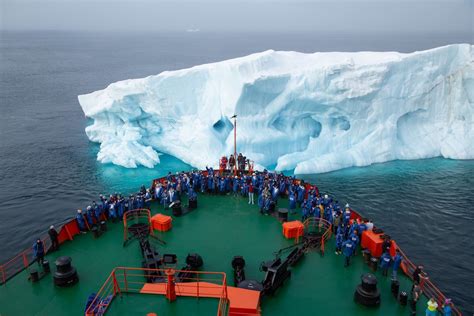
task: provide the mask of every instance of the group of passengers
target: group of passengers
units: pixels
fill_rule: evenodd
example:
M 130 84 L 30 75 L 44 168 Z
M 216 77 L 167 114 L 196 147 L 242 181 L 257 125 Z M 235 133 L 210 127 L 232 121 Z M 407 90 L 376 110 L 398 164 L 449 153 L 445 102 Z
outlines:
M 92 203 L 86 207 L 85 211 L 78 209 L 77 211 L 76 218 L 80 231 L 84 232 L 90 229 L 94 225 L 101 222 L 101 221 L 110 220 L 114 222 L 122 219 L 125 212 L 129 210 L 136 209 L 150 208 L 150 205 L 152 200 L 152 196 L 149 189 L 142 185 L 139 192 L 135 194 L 132 194 L 127 197 L 117 193 L 109 195 L 108 199 L 105 195 L 99 195 L 98 201 L 92 201 Z
M 228 170 L 232 171 L 233 170 L 237 170 L 241 172 L 243 172 L 247 170 L 251 173 L 253 170 L 253 166 L 250 160 L 245 156 L 244 157 L 242 153 L 237 154 L 239 155 L 234 156 L 233 154 L 231 154 L 228 160 L 227 156 L 223 156 L 220 160 L 219 164 L 219 168 L 220 172 L 222 172 Z
M 336 242 L 336 254 L 343 254 L 345 267 L 349 266 L 352 257 L 356 255 L 364 231 L 373 229 L 374 225 L 370 219 L 354 220 L 349 203 L 342 208 L 339 202 L 327 194 L 320 195 L 318 188 L 294 177 L 266 171 L 260 172 L 251 172 L 251 166 L 245 156 L 239 155 L 236 160 L 232 154 L 229 159 L 222 157 L 219 171 L 206 167 L 206 171 L 179 172 L 173 175 L 170 171 L 166 177 L 154 182 L 151 188 L 141 187 L 140 191 L 127 197 L 120 194 L 114 194 L 107 197 L 100 195 L 98 202 L 93 201 L 87 208 L 85 212 L 78 210 L 76 216 L 79 229 L 83 232 L 87 231 L 90 227 L 104 220 L 116 221 L 121 219 L 126 211 L 134 209 L 149 208 L 152 200 L 156 201 L 165 208 L 182 199 L 185 194 L 189 201 L 197 199 L 197 192 L 212 194 L 218 194 L 248 197 L 248 204 L 255 204 L 255 195 L 257 195 L 257 204 L 261 214 L 269 215 L 274 212 L 280 198 L 286 197 L 288 201 L 289 214 L 295 214 L 300 209 L 302 222 L 311 217 L 317 219 L 321 218 L 331 223 Z M 388 270 L 392 268 L 392 278 L 397 280 L 397 273 L 402 262 L 400 251 L 396 249 L 393 258 L 390 253 L 391 243 L 390 239 L 386 238 L 383 244 L 383 253 L 379 260 L 379 265 L 384 276 L 388 275 Z M 419 285 L 419 277 L 423 272 L 415 270 L 414 275 L 414 283 L 411 302 L 412 310 L 416 314 L 416 302 L 421 292 Z M 33 246 L 36 258 L 42 261 L 44 256 L 44 245 L 39 238 Z M 428 304 L 427 315 L 435 315 L 438 306 L 435 300 L 430 300 Z M 50 230 L 51 241 L 58 247 L 56 231 L 52 225 Z M 451 305 L 450 301 L 443 305 L 444 315 L 450 315 Z M 246 165 L 249 165 L 250 172 L 244 172 Z M 234 168 L 236 162 L 238 165 L 239 173 Z

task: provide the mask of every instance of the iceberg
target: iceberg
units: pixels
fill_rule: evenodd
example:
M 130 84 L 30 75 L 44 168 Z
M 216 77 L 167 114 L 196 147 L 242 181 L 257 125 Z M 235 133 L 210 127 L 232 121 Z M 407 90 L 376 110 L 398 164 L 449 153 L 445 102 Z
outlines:
M 456 44 L 408 54 L 394 52 L 314 53 L 310 54 L 271 50 L 247 56 L 175 71 L 166 71 L 153 76 L 116 82 L 102 90 L 78 96 L 79 102 L 86 116 L 93 120 L 93 124 L 86 128 L 86 134 L 91 141 L 100 143 L 98 161 L 134 168 L 141 165 L 151 168 L 159 163 L 159 153 L 169 154 L 197 168 L 218 164 L 218 159 L 233 152 L 233 128 L 232 115 L 237 114 L 237 149 L 260 166 L 273 166 L 277 171 L 294 170 L 295 174 L 322 173 L 353 166 L 362 166 L 399 159 L 420 159 L 440 156 L 455 159 L 474 159 L 474 61 L 473 44 Z

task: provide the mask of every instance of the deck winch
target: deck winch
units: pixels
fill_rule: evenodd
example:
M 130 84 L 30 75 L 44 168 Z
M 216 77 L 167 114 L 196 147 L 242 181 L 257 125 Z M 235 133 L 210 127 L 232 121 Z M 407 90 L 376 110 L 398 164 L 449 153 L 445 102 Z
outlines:
M 380 292 L 377 286 L 377 279 L 374 274 L 367 273 L 361 276 L 361 284 L 358 285 L 354 294 L 354 300 L 358 303 L 365 306 L 374 307 L 380 305 Z
M 79 278 L 76 269 L 71 264 L 72 258 L 67 256 L 63 256 L 56 259 L 55 263 L 57 271 L 54 274 L 54 284 L 58 286 L 63 287 L 70 286 L 78 282 Z

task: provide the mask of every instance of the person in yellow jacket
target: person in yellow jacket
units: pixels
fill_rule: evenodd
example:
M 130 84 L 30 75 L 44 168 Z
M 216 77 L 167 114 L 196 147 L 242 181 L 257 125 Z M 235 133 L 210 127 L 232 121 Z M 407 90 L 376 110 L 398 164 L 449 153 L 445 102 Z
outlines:
M 435 316 L 437 315 L 437 311 L 438 305 L 435 299 L 433 298 L 432 298 L 427 302 L 426 316 Z

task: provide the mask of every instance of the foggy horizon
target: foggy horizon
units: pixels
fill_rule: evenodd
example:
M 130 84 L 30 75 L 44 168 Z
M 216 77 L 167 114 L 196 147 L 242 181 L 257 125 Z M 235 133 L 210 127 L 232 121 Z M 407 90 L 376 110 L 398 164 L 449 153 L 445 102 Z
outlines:
M 474 0 L 439 0 L 429 1 L 423 0 L 403 1 L 387 0 L 373 1 L 338 0 L 330 1 L 322 0 L 289 2 L 260 0 L 253 2 L 246 1 L 240 2 L 233 0 L 217 2 L 209 1 L 200 2 L 196 1 L 114 1 L 110 0 L 92 1 L 66 1 L 47 0 L 43 1 L 21 0 L 0 0 L 0 30 L 15 31 L 35 30 L 40 31 L 56 31 L 131 32 L 137 31 L 144 32 L 265 32 L 342 33 L 383 34 L 424 33 L 428 36 L 435 33 L 461 35 L 472 42 L 473 38 Z

